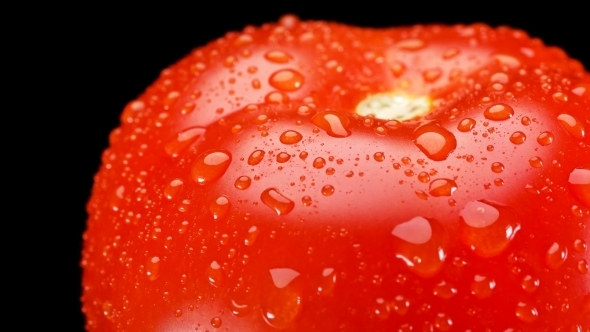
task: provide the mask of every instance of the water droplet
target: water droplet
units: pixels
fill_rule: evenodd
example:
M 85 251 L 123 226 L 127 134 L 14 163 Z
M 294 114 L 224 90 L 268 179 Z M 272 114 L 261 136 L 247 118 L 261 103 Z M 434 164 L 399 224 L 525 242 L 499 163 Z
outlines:
M 320 169 L 324 167 L 326 163 L 326 162 L 324 158 L 318 157 L 313 162 L 313 167 L 317 169 Z
M 589 270 L 589 266 L 587 261 L 584 259 L 582 259 L 578 261 L 577 266 L 578 272 L 582 274 L 587 274 Z
M 521 302 L 520 301 L 517 305 L 516 312 L 516 316 L 522 321 L 526 323 L 531 323 L 535 321 L 538 317 L 538 312 L 536 308 L 532 304 Z
M 177 134 L 176 137 L 166 144 L 165 148 L 165 152 L 169 155 L 173 157 L 177 157 L 180 153 L 191 145 L 199 140 L 205 134 L 206 130 L 204 128 L 196 127 L 192 127 L 194 128 L 189 128 Z
M 541 158 L 539 157 L 531 157 L 533 158 L 529 159 L 529 163 L 532 167 L 537 168 L 539 168 L 543 166 L 543 162 Z
M 331 175 L 335 174 L 335 169 L 331 167 L 330 167 L 326 169 L 326 173 L 327 175 Z
M 301 87 L 304 81 L 304 76 L 296 70 L 290 69 L 282 69 L 272 74 L 269 80 L 269 84 L 273 87 L 280 90 L 289 92 L 295 91 Z
M 252 152 L 248 158 L 248 161 L 247 161 L 249 165 L 256 165 L 260 163 L 263 160 L 265 153 L 263 150 L 254 150 L 256 151 Z
M 562 92 L 555 92 L 552 96 L 555 101 L 562 102 L 567 102 L 568 98 L 568 96 Z
M 487 108 L 484 112 L 484 117 L 490 120 L 499 121 L 510 119 L 514 115 L 514 111 L 512 107 L 508 105 L 504 104 L 497 104 Z
M 417 177 L 420 182 L 426 183 L 430 181 L 430 177 L 428 173 L 426 172 L 420 172 Z
M 397 295 L 391 303 L 389 304 L 389 308 L 395 312 L 397 314 L 401 316 L 405 315 L 408 312 L 410 304 L 410 301 L 403 296 L 401 295 Z
M 161 262 L 159 257 L 157 256 L 153 256 L 155 257 L 150 258 L 146 264 L 145 272 L 148 279 L 148 280 L 152 281 L 156 280 L 159 276 L 160 262 Z
M 217 329 L 221 327 L 222 323 L 222 322 L 221 318 L 217 317 L 213 317 L 210 322 L 212 327 L 213 327 Z
M 385 160 L 385 156 L 383 152 L 376 152 L 373 156 L 376 161 L 381 162 Z
M 307 158 L 308 154 L 306 151 L 302 151 L 299 155 L 300 159 L 305 160 Z
M 191 177 L 197 184 L 204 185 L 209 183 L 222 177 L 231 163 L 231 154 L 225 150 L 209 150 L 197 157 L 191 168 Z
M 340 138 L 347 137 L 352 134 L 348 128 L 350 122 L 348 118 L 344 115 L 338 112 L 332 111 L 324 111 L 318 113 L 312 117 L 311 122 L 318 127 L 324 130 L 330 136 Z
M 260 197 L 261 201 L 266 205 L 272 209 L 279 215 L 285 215 L 289 213 L 295 206 L 294 202 L 289 199 L 281 194 L 274 188 L 271 188 L 264 190 Z
M 180 318 L 181 317 L 183 312 L 182 311 L 181 309 L 177 309 L 176 311 L 175 309 L 174 315 L 176 318 Z
M 517 131 L 510 136 L 510 141 L 514 144 L 519 145 L 524 143 L 526 139 L 526 135 L 523 132 Z
M 458 291 L 455 287 L 448 283 L 444 281 L 439 282 L 434 288 L 433 292 L 435 296 L 438 296 L 444 299 L 449 299 L 456 295 Z
M 521 282 L 521 286 L 526 292 L 531 293 L 535 292 L 539 286 L 540 284 L 540 280 L 530 275 L 526 275 L 522 280 Z
M 244 240 L 244 244 L 248 246 L 252 246 L 256 240 L 258 236 L 260 231 L 259 231 L 258 227 L 254 226 L 251 226 L 249 229 L 245 239 Z
M 206 271 L 206 275 L 207 279 L 212 286 L 219 287 L 222 283 L 223 274 L 222 272 L 221 265 L 216 261 L 212 261 L 212 263 L 207 267 Z
M 331 185 L 327 185 L 323 186 L 321 191 L 324 196 L 330 196 L 335 192 L 335 188 Z
M 574 240 L 574 244 L 573 246 L 575 251 L 579 253 L 583 253 L 587 250 L 587 246 L 586 242 L 582 239 L 576 239 Z
M 113 307 L 112 303 L 108 301 L 104 301 L 102 305 L 102 312 L 104 316 L 108 319 L 111 319 L 113 316 Z
M 264 295 L 261 300 L 261 309 L 263 317 L 267 324 L 275 328 L 285 328 L 290 326 L 300 313 L 302 304 L 302 297 L 300 287 L 298 280 L 299 272 L 288 268 L 275 268 L 269 270 L 271 281 L 266 284 L 263 290 Z
M 582 122 L 572 116 L 568 114 L 560 114 L 557 118 L 559 122 L 568 133 L 573 137 L 580 140 L 584 139 L 585 133 L 585 129 Z
M 321 278 L 317 289 L 318 293 L 322 295 L 328 295 L 332 294 L 333 291 L 336 284 L 337 278 L 335 271 L 333 268 L 324 268 L 322 272 Z
M 394 236 L 393 243 L 395 249 L 396 257 L 403 260 L 411 271 L 420 276 L 428 277 L 437 273 L 441 267 L 446 257 L 445 245 L 446 241 L 443 229 L 436 221 L 427 219 L 422 217 L 416 217 L 408 221 L 399 224 L 394 227 L 392 234 Z
M 442 74 L 442 70 L 439 68 L 431 68 L 422 72 L 422 75 L 425 82 L 427 82 L 432 83 L 436 81 L 440 78 Z
M 267 52 L 264 56 L 268 61 L 276 63 L 286 63 L 290 61 L 292 57 L 287 53 L 281 50 L 272 50 Z
M 280 136 L 280 142 L 284 144 L 294 144 L 299 142 L 303 138 L 301 134 L 297 132 L 292 130 L 290 130 L 283 132 Z
M 450 317 L 443 313 L 438 313 L 434 321 L 434 325 L 438 330 L 443 331 L 448 331 L 452 328 L 453 322 Z
M 556 242 L 554 242 L 550 247 L 547 252 L 545 257 L 545 261 L 547 266 L 553 269 L 558 269 L 565 261 L 568 255 L 568 251 L 566 247 L 561 245 Z
M 496 173 L 500 173 L 503 172 L 504 168 L 504 165 L 502 163 L 498 162 L 493 162 L 491 166 L 491 170 Z
M 212 202 L 209 206 L 209 211 L 210 211 L 212 215 L 214 220 L 220 220 L 224 218 L 228 213 L 231 207 L 231 205 L 229 199 L 225 196 L 220 196 Z
M 454 151 L 457 145 L 456 137 L 450 132 L 434 123 L 429 123 L 416 129 L 413 134 L 413 140 L 417 147 L 429 158 L 436 161 L 446 160 L 450 153 Z
M 552 143 L 554 138 L 553 134 L 551 132 L 547 132 L 547 131 L 542 133 L 537 137 L 537 141 L 540 145 L 545 146 L 546 146 Z
M 379 318 L 384 320 L 388 318 L 390 313 L 389 311 L 389 307 L 386 302 L 383 298 L 378 298 L 375 300 L 375 304 L 373 308 L 373 313 Z
M 231 297 L 229 304 L 230 310 L 233 315 L 237 317 L 242 317 L 246 316 L 252 312 L 253 306 L 249 302 L 248 294 L 244 292 L 234 292 Z
M 306 196 L 302 197 L 302 202 L 304 206 L 310 206 L 313 202 L 311 197 L 309 196 Z
M 179 179 L 174 179 L 169 183 L 168 183 L 164 189 L 164 196 L 168 199 L 170 200 L 174 198 L 174 197 L 183 185 L 183 181 Z
M 568 181 L 570 189 L 579 200 L 583 204 L 590 209 L 590 166 L 576 168 L 570 173 Z
M 280 163 L 284 163 L 290 160 L 291 156 L 288 153 L 284 152 L 280 152 L 277 156 L 276 160 Z
M 440 178 L 441 179 L 436 179 L 431 182 L 429 188 L 429 194 L 435 197 L 446 196 L 451 196 L 457 189 L 457 185 L 455 181 L 450 179 Z
M 471 284 L 471 291 L 474 296 L 480 299 L 489 298 L 492 294 L 492 293 L 496 286 L 496 281 L 491 278 L 485 276 L 479 275 L 475 275 L 475 276 Z
M 474 119 L 470 118 L 465 118 L 458 123 L 457 129 L 462 132 L 467 132 L 474 128 L 476 122 Z
M 423 40 L 419 39 L 408 39 L 400 41 L 395 45 L 399 48 L 403 50 L 411 51 L 415 51 L 423 48 L 427 45 L 426 44 Z
M 234 185 L 236 189 L 243 190 L 247 189 L 251 184 L 251 179 L 247 176 L 241 176 L 235 181 Z
M 520 222 L 515 212 L 508 207 L 495 203 L 481 200 L 468 202 L 460 213 L 460 235 L 463 243 L 481 257 L 490 257 L 498 255 L 505 250 L 520 228 Z

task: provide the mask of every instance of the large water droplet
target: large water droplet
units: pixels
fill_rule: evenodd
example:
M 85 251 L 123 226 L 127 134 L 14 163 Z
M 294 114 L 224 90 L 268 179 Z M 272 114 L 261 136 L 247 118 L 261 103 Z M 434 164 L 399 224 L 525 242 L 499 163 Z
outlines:
M 222 321 L 220 317 L 213 317 L 210 322 L 212 327 L 216 328 L 217 329 L 221 327 L 222 323 Z
M 269 84 L 273 87 L 280 90 L 289 92 L 294 91 L 300 88 L 304 82 L 304 76 L 296 70 L 290 69 L 282 69 L 272 74 L 269 80 Z
M 197 157 L 191 168 L 191 177 L 197 184 L 204 185 L 216 180 L 222 177 L 231 163 L 231 154 L 225 150 L 209 150 Z
M 323 168 L 326 164 L 326 163 L 325 159 L 321 157 L 317 157 L 313 162 L 313 167 L 317 169 L 319 169 Z
M 229 199 L 225 196 L 220 196 L 212 202 L 210 203 L 209 208 L 214 220 L 220 220 L 224 218 L 228 213 L 230 209 L 231 205 Z
M 545 259 L 546 265 L 552 269 L 558 269 L 566 260 L 568 255 L 568 251 L 566 247 L 556 242 L 554 242 L 549 248 L 546 254 Z
M 295 206 L 294 202 L 289 199 L 281 194 L 274 188 L 271 188 L 264 190 L 260 197 L 261 201 L 266 205 L 272 209 L 279 215 L 285 215 L 289 213 Z
M 248 158 L 248 161 L 247 161 L 249 165 L 256 165 L 260 163 L 263 160 L 265 153 L 263 150 L 254 150 L 256 151 L 252 152 Z
M 291 157 L 292 156 L 285 152 L 280 152 L 277 156 L 276 160 L 280 163 L 284 163 L 290 160 Z
M 392 234 L 394 236 L 393 243 L 396 257 L 401 259 L 405 262 L 409 269 L 418 275 L 428 277 L 437 273 L 441 267 L 446 257 L 446 241 L 443 228 L 436 221 L 427 219 L 422 217 L 416 217 L 408 221 L 399 224 L 394 227 Z
M 298 284 L 297 279 L 300 273 L 292 269 L 286 268 L 275 268 L 269 270 L 271 281 L 264 286 L 266 286 L 263 290 L 264 295 L 261 300 L 261 309 L 262 315 L 267 324 L 275 328 L 285 328 L 290 326 L 300 313 L 302 304 L 302 297 L 300 287 Z
M 510 119 L 514 115 L 514 111 L 512 107 L 508 105 L 504 104 L 497 104 L 487 108 L 484 112 L 484 117 L 490 120 L 499 121 Z
M 526 135 L 522 132 L 520 131 L 516 131 L 510 136 L 509 140 L 514 144 L 519 145 L 524 143 L 526 139 Z
M 322 187 L 321 191 L 324 196 L 330 196 L 335 192 L 335 188 L 331 185 L 326 185 Z
M 450 153 L 455 150 L 457 143 L 455 136 L 450 132 L 434 123 L 429 123 L 416 129 L 413 134 L 413 140 L 417 147 L 429 158 L 436 161 L 446 160 Z
M 429 191 L 430 195 L 435 197 L 446 196 L 451 196 L 457 189 L 457 185 L 455 181 L 451 179 L 440 178 L 433 180 L 430 184 Z
M 474 119 L 470 118 L 465 118 L 458 123 L 457 129 L 462 132 L 467 132 L 474 128 L 476 122 Z
M 572 136 L 580 140 L 584 138 L 585 134 L 585 129 L 582 122 L 572 116 L 568 114 L 560 114 L 557 118 L 560 123 L 567 132 Z
M 471 291 L 474 296 L 480 299 L 487 298 L 491 296 L 496 286 L 495 280 L 486 276 L 476 275 L 473 280 L 471 284 Z
M 585 166 L 583 167 L 576 168 L 570 173 L 568 182 L 569 184 L 569 188 L 580 201 L 583 204 L 590 209 L 590 166 Z
M 192 144 L 199 140 L 205 134 L 206 130 L 204 128 L 196 127 L 192 127 L 194 128 L 189 128 L 177 134 L 176 137 L 166 144 L 165 148 L 165 152 L 169 155 L 173 157 L 177 157 L 181 152 Z
M 491 170 L 495 173 L 499 173 L 503 172 L 504 168 L 504 165 L 502 163 L 498 162 L 493 162 L 491 166 Z
M 552 133 L 547 131 L 542 133 L 537 137 L 537 141 L 540 145 L 545 146 L 546 146 L 552 143 L 554 139 L 554 137 Z
M 290 130 L 283 132 L 280 136 L 280 142 L 284 144 L 294 144 L 299 142 L 303 138 L 301 134 L 299 132 L 291 130 Z
M 338 112 L 332 111 L 324 111 L 318 113 L 312 117 L 311 122 L 315 125 L 324 130 L 330 136 L 340 138 L 347 137 L 352 134 L 348 128 L 350 122 L 348 118 L 343 114 Z
M 472 201 L 467 203 L 460 213 L 460 236 L 463 243 L 481 257 L 489 257 L 497 255 L 504 251 L 512 240 L 520 228 L 520 222 L 515 212 L 508 207 L 498 204 L 486 201 Z

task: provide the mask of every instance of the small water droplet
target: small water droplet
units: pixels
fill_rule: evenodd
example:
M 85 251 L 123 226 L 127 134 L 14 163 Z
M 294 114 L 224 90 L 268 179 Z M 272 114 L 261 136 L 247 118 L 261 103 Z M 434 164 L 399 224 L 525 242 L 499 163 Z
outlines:
M 568 255 L 568 251 L 566 247 L 561 245 L 555 241 L 550 247 L 547 252 L 545 257 L 545 261 L 546 265 L 552 269 L 558 269 L 565 261 Z
M 390 313 L 389 308 L 389 307 L 386 302 L 383 298 L 377 298 L 374 305 L 373 309 L 373 313 L 379 318 L 384 320 L 388 318 Z
M 234 185 L 236 189 L 243 190 L 247 189 L 251 184 L 251 179 L 247 176 L 241 176 L 235 181 Z
M 419 39 L 407 39 L 405 40 L 400 41 L 395 45 L 399 48 L 403 50 L 412 51 L 420 50 L 426 46 L 426 44 L 423 40 Z
M 288 153 L 284 152 L 280 152 L 277 156 L 276 158 L 277 162 L 282 163 L 284 163 L 290 160 L 291 156 Z
M 486 276 L 479 275 L 475 275 L 475 276 L 471 284 L 471 293 L 476 297 L 480 299 L 487 298 L 491 296 L 496 286 L 495 280 Z
M 589 266 L 587 261 L 584 259 L 582 259 L 577 262 L 577 268 L 579 273 L 583 274 L 587 274 L 589 270 Z
M 504 165 L 502 163 L 498 162 L 493 162 L 491 166 L 491 170 L 495 173 L 499 173 L 503 172 L 504 168 Z
M 538 317 L 538 312 L 536 308 L 532 304 L 521 302 L 520 301 L 517 305 L 516 312 L 516 316 L 522 321 L 526 323 L 531 323 L 535 321 Z
M 540 145 L 545 146 L 546 146 L 552 143 L 554 139 L 554 137 L 552 133 L 547 131 L 542 133 L 537 137 L 537 141 Z
M 435 197 L 446 196 L 451 196 L 457 189 L 457 185 L 455 181 L 451 179 L 439 178 L 441 179 L 436 179 L 431 182 L 429 188 L 429 194 Z
M 181 317 L 183 312 L 182 311 L 181 309 L 177 309 L 176 311 L 175 309 L 174 315 L 176 318 L 180 318 Z
M 474 128 L 476 122 L 474 119 L 470 118 L 465 118 L 458 123 L 457 129 L 462 132 L 467 132 Z
M 541 168 L 543 166 L 543 162 L 541 158 L 539 157 L 531 157 L 533 158 L 529 159 L 529 163 L 532 167 L 537 168 Z
M 309 196 L 306 196 L 302 197 L 302 202 L 304 206 L 310 206 L 313 202 L 311 197 Z
M 212 261 L 210 265 L 207 267 L 206 271 L 206 275 L 207 279 L 212 286 L 219 287 L 222 283 L 223 273 L 221 267 L 221 265 L 216 261 Z
M 338 112 L 332 111 L 324 111 L 318 113 L 312 117 L 311 122 L 315 125 L 324 130 L 330 136 L 340 138 L 347 137 L 351 135 L 351 133 L 348 127 L 350 123 L 349 119 L 343 114 Z
M 389 308 L 395 312 L 397 314 L 401 316 L 405 315 L 408 311 L 410 306 L 410 301 L 403 296 L 401 295 L 397 295 L 394 299 L 389 305 Z
M 508 207 L 499 204 L 486 201 L 472 201 L 467 203 L 460 213 L 460 235 L 463 243 L 481 257 L 490 257 L 498 255 L 505 250 L 516 234 L 520 229 L 520 222 L 515 212 Z
M 274 188 L 269 188 L 262 192 L 260 199 L 263 203 L 275 211 L 279 215 L 285 215 L 289 213 L 295 206 L 294 202 L 289 199 L 281 194 Z
M 269 79 L 269 84 L 273 87 L 280 90 L 289 92 L 298 90 L 302 86 L 304 82 L 304 76 L 296 70 L 290 69 L 282 69 L 272 74 Z
M 251 226 L 248 230 L 248 232 L 245 239 L 244 240 L 244 244 L 248 246 L 252 246 L 256 240 L 260 232 L 257 226 Z
M 449 331 L 452 327 L 453 323 L 452 319 L 445 314 L 443 313 L 438 313 L 434 321 L 434 325 L 438 330 L 443 331 Z
M 426 172 L 420 172 L 417 177 L 420 182 L 426 183 L 430 181 L 430 177 L 428 173 Z
M 416 129 L 413 134 L 413 140 L 417 147 L 429 158 L 436 161 L 446 160 L 450 153 L 454 151 L 457 145 L 456 137 L 450 132 L 434 123 L 429 123 Z
M 510 119 L 514 115 L 514 111 L 512 107 L 508 105 L 504 104 L 497 104 L 487 108 L 484 112 L 484 117 L 490 120 L 499 121 Z
M 587 246 L 586 242 L 582 239 L 576 239 L 574 240 L 574 244 L 573 246 L 575 251 L 579 253 L 583 253 L 587 250 Z
M 567 102 L 568 98 L 568 97 L 565 93 L 561 92 L 555 92 L 552 96 L 555 101 L 562 102 Z
M 541 281 L 537 278 L 530 275 L 525 275 L 527 276 L 524 276 L 521 282 L 521 286 L 526 292 L 531 293 L 535 292 L 539 286 Z
M 313 161 L 313 167 L 317 169 L 319 169 L 323 168 L 326 164 L 325 158 L 319 157 Z
M 336 284 L 337 278 L 335 271 L 333 268 L 324 268 L 322 272 L 321 278 L 319 284 L 317 288 L 318 293 L 322 295 L 328 295 L 332 294 Z
M 440 297 L 444 299 L 449 299 L 456 295 L 458 291 L 454 286 L 444 281 L 442 281 L 436 285 L 435 286 L 433 291 L 434 295 Z
M 281 50 L 272 50 L 267 52 L 264 56 L 268 61 L 276 63 L 286 63 L 290 61 L 292 57 L 287 53 Z
M 210 322 L 212 327 L 213 327 L 217 329 L 221 327 L 222 323 L 222 322 L 221 318 L 217 317 L 213 317 Z
M 385 160 L 385 156 L 383 152 L 376 152 L 373 156 L 376 161 L 381 162 Z
M 585 136 L 585 129 L 582 122 L 576 118 L 568 114 L 560 114 L 557 118 L 559 122 L 566 131 L 573 137 L 577 139 L 582 140 Z
M 331 185 L 327 185 L 323 186 L 321 191 L 324 196 L 330 196 L 335 192 L 335 188 Z
M 284 144 L 294 144 L 299 142 L 303 138 L 301 134 L 297 132 L 292 130 L 288 130 L 288 131 L 283 132 L 280 137 L 280 142 Z
M 210 203 L 209 208 L 214 220 L 220 220 L 224 218 L 228 213 L 231 207 L 231 205 L 229 199 L 225 196 L 220 196 L 212 202 Z
M 440 78 L 442 74 L 442 70 L 439 68 L 431 68 L 422 72 L 422 75 L 425 82 L 431 83 L 435 82 Z
M 263 159 L 265 155 L 265 152 L 262 150 L 254 150 L 256 151 L 252 152 L 248 158 L 248 161 L 247 161 L 249 165 L 258 165 Z
M 335 174 L 335 169 L 331 167 L 330 167 L 326 169 L 326 173 L 327 175 L 331 175 Z
M 150 258 L 146 264 L 145 272 L 148 279 L 148 280 L 152 281 L 156 280 L 159 276 L 160 262 L 161 262 L 159 257 L 157 256 L 153 256 L 155 257 Z
M 394 237 L 393 244 L 395 248 L 396 257 L 403 260 L 411 271 L 418 275 L 427 277 L 436 274 L 441 267 L 446 257 L 446 251 L 445 247 L 446 241 L 443 228 L 436 221 L 427 219 L 422 217 L 415 217 L 415 218 L 399 224 L 394 227 L 392 234 Z
M 526 139 L 526 135 L 523 132 L 517 131 L 510 136 L 510 141 L 514 144 L 519 145 L 524 143 Z
M 191 168 L 191 177 L 197 184 L 204 185 L 209 183 L 222 177 L 231 163 L 231 154 L 225 150 L 209 150 L 197 157 Z

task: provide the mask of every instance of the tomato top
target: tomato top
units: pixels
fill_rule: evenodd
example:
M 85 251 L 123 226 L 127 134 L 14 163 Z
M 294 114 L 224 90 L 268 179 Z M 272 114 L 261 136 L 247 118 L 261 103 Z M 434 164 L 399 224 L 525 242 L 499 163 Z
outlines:
M 88 206 L 90 216 L 83 255 L 84 310 L 89 331 L 121 331 L 226 328 L 233 331 L 270 331 L 280 328 L 294 331 L 427 330 L 530 330 L 590 327 L 590 282 L 586 244 L 590 239 L 590 152 L 585 130 L 590 126 L 590 78 L 580 63 L 520 31 L 477 24 L 468 26 L 421 26 L 385 29 L 365 29 L 323 22 L 301 22 L 288 15 L 279 22 L 230 34 L 195 51 L 162 73 L 159 79 L 123 111 L 121 127 L 113 131 Z

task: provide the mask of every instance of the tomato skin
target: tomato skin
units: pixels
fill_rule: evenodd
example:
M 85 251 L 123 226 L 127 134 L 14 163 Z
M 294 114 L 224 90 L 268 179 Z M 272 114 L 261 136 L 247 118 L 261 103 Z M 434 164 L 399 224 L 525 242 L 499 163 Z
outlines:
M 279 328 L 294 331 L 423 329 L 452 330 L 547 330 L 589 329 L 590 281 L 587 269 L 590 213 L 587 171 L 590 166 L 589 140 L 581 130 L 590 127 L 590 79 L 579 63 L 519 31 L 482 25 L 446 27 L 436 26 L 371 30 L 317 22 L 300 22 L 288 16 L 278 24 L 246 29 L 198 49 L 165 72 L 146 92 L 123 111 L 121 127 L 112 132 L 88 207 L 90 215 L 83 254 L 84 309 L 88 331 L 189 330 L 273 331 Z M 372 94 L 393 91 L 432 98 L 436 110 L 425 117 L 400 123 L 353 114 L 357 104 Z M 480 211 L 493 211 L 480 218 Z M 495 106 L 507 105 L 511 112 Z

